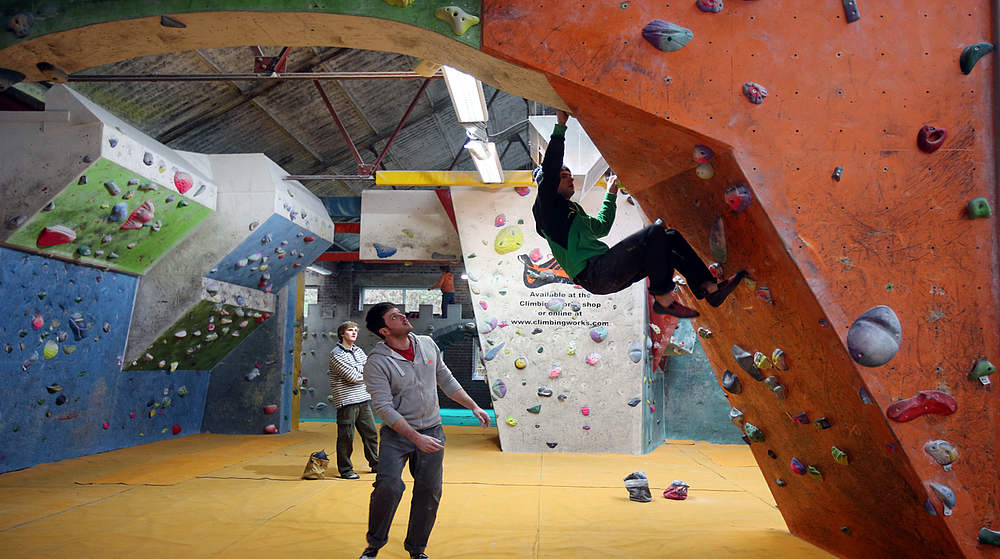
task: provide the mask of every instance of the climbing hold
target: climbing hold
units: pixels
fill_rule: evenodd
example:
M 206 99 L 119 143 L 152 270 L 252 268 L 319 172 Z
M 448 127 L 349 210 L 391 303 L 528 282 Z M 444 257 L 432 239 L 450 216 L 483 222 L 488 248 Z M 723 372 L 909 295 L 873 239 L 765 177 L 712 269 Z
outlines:
M 125 222 L 119 229 L 123 230 L 140 229 L 145 224 L 149 222 L 153 219 L 155 210 L 152 200 L 147 200 L 134 210 Z
M 744 429 L 745 433 L 749 440 L 756 442 L 763 442 L 765 439 L 763 432 L 756 426 L 751 423 L 747 422 L 744 425 Z
M 491 389 L 493 393 L 498 399 L 506 396 L 507 390 L 505 383 L 500 379 L 496 379 L 492 385 Z
M 673 500 L 685 500 L 688 495 L 688 489 L 690 485 L 680 480 L 673 480 L 670 486 L 664 490 L 663 495 L 665 498 Z M 721 0 L 719 0 L 719 1 L 721 5 Z
M 759 298 L 772 305 L 774 304 L 769 288 L 762 285 L 756 288 L 755 293 Z
M 537 394 L 542 397 L 550 397 L 553 395 L 553 391 L 549 388 L 546 386 L 542 386 L 537 389 Z
M 582 406 L 581 409 L 581 414 L 585 416 L 589 416 L 590 414 L 590 408 L 587 406 Z
M 46 387 L 46 391 L 47 389 L 48 393 L 53 394 L 62 390 L 61 386 L 55 383 L 53 383 L 47 386 Z
M 849 329 L 847 342 L 851 358 L 860 365 L 868 367 L 876 367 L 886 364 L 898 352 L 901 340 L 901 326 L 897 316 L 889 306 L 879 305 L 868 310 L 855 320 Z
M 734 212 L 741 213 L 751 205 L 753 200 L 752 194 L 748 186 L 744 184 L 736 184 L 727 188 L 725 192 L 725 202 Z
M 492 317 L 481 322 L 479 329 L 483 334 L 487 334 L 491 332 L 497 328 L 499 323 L 497 318 Z
M 599 343 L 603 342 L 607 338 L 608 334 L 608 329 L 604 326 L 598 326 L 590 329 L 590 336 L 593 341 Z
M 567 395 L 565 394 L 560 394 L 556 397 L 560 401 L 564 401 L 567 399 Z
M 943 415 L 949 415 L 957 411 L 957 402 L 953 397 L 943 391 L 932 390 L 928 391 L 920 391 L 913 397 L 899 401 L 889 406 L 886 411 L 887 418 L 897 422 L 907 422 L 926 414 Z
M 265 425 L 264 432 L 270 434 L 274 434 L 278 432 L 276 425 L 272 424 L 270 424 L 266 426 Z
M 917 142 L 919 149 L 926 153 L 933 153 L 942 146 L 947 136 L 947 130 L 942 128 L 937 128 L 927 125 L 923 125 L 918 133 Z
M 738 427 L 742 426 L 745 421 L 745 418 L 743 412 L 737 408 L 733 407 L 730 410 L 729 415 L 732 423 Z
M 874 402 L 870 394 L 865 387 L 861 386 L 858 391 L 859 397 L 864 404 L 873 404 Z
M 180 425 L 175 423 L 172 427 L 172 434 L 175 435 L 181 433 L 182 429 Z
M 831 422 L 825 417 L 821 417 L 815 420 L 815 426 L 819 429 L 823 430 L 827 429 L 831 427 Z
M 588 365 L 595 366 L 599 362 L 601 358 L 600 354 L 596 352 L 592 352 L 586 356 L 585 360 Z
M 530 192 L 530 188 L 528 187 L 514 187 L 514 191 L 519 195 L 523 197 L 523 196 L 527 196 Z
M 68 399 L 66 395 L 62 394 L 60 394 L 55 400 L 55 404 L 60 406 L 64 404 Z
M 119 222 L 125 220 L 128 209 L 128 205 L 125 201 L 120 203 L 116 204 L 112 207 L 111 212 L 107 219 L 113 222 Z
M 779 348 L 772 352 L 771 360 L 775 369 L 781 370 L 783 371 L 788 369 L 785 352 Z
M 506 424 L 513 427 L 517 425 L 518 424 L 518 420 L 511 416 L 507 416 L 505 420 Z
M 642 34 L 643 38 L 656 48 L 664 52 L 674 52 L 686 46 L 693 39 L 693 32 L 690 30 L 675 24 L 661 20 L 653 20 L 642 29 Z
M 76 232 L 66 226 L 58 225 L 53 226 L 48 226 L 43 228 L 36 241 L 37 246 L 42 247 L 53 246 L 73 242 L 76 238 Z
M 799 475 L 805 475 L 807 470 L 804 464 L 800 460 L 795 457 L 793 457 L 790 462 L 790 467 L 793 472 Z
M 638 342 L 629 342 L 628 351 L 628 355 L 630 360 L 634 363 L 639 363 L 642 359 L 643 354 L 643 350 L 642 345 Z
M 530 258 L 532 262 L 537 262 L 541 259 L 542 255 L 540 250 L 537 248 L 532 250 L 529 254 L 529 258 Z
M 81 255 L 82 256 L 89 256 L 92 254 L 92 250 L 90 246 L 88 245 L 80 245 L 77 250 L 77 253 Z
M 849 465 L 849 459 L 847 453 L 835 446 L 832 446 L 831 453 L 834 459 L 838 464 L 845 465 Z
M 761 85 L 751 81 L 744 83 L 742 87 L 743 94 L 747 97 L 749 101 L 755 104 L 761 104 L 767 96 L 768 94 L 767 90 Z
M 515 367 L 520 370 L 526 368 L 527 364 L 526 358 L 524 357 L 519 357 L 515 359 L 514 364 Z
M 306 243 L 310 243 L 315 241 L 315 238 L 311 236 L 304 236 L 303 238 L 303 242 Z
M 713 332 L 712 331 L 708 329 L 703 327 L 699 327 L 697 331 L 697 333 L 700 337 L 705 338 L 707 339 L 712 337 L 713 336 Z
M 571 341 L 568 343 L 567 350 L 567 355 L 575 355 L 575 342 Z
M 742 391 L 742 386 L 740 380 L 735 374 L 728 370 L 725 370 L 722 376 L 722 387 L 728 392 L 734 394 L 740 394 Z
M 562 371 L 561 367 L 557 366 L 553 366 L 551 370 L 550 369 L 549 377 L 552 378 L 558 378 L 562 372 Z
M 989 218 L 992 214 L 991 206 L 985 197 L 977 197 L 970 200 L 967 207 L 967 211 L 969 219 L 984 218 Z
M 982 544 L 991 545 L 1000 547 L 1000 531 L 992 530 L 986 527 L 982 527 L 978 534 L 978 542 Z
M 990 53 L 994 50 L 994 45 L 988 42 L 980 42 L 975 44 L 964 47 L 960 56 L 960 67 L 963 74 L 968 75 L 972 70 L 976 63 L 984 56 Z
M 372 244 L 376 250 L 378 258 L 387 258 L 395 254 L 398 250 L 394 247 L 378 243 L 377 242 Z
M 706 163 L 714 157 L 715 153 L 710 147 L 698 144 L 700 145 L 694 145 L 693 154 L 694 161 L 698 163 Z
M 434 10 L 435 17 L 450 24 L 455 35 L 462 35 L 470 28 L 480 22 L 479 18 L 466 12 L 461 8 L 457 6 L 445 6 Z
M 698 164 L 695 169 L 696 176 L 704 180 L 711 179 L 714 175 L 714 169 L 711 163 L 706 162 Z M 627 200 L 631 200 L 630 196 Z
M 80 313 L 74 313 L 68 320 L 70 326 L 73 332 L 75 341 L 79 341 L 86 337 L 89 328 L 85 323 L 83 317 Z
M 809 424 L 810 422 L 807 412 L 802 412 L 794 416 L 791 416 L 792 420 L 798 423 L 803 424 Z
M 506 342 L 502 342 L 495 346 L 488 351 L 486 353 L 484 357 L 485 361 L 491 361 L 499 352 L 504 346 Z
M 633 398 L 626 403 L 630 407 L 636 407 L 640 402 L 641 404 L 641 399 L 637 397 Z
M 182 194 L 186 193 L 193 185 L 193 179 L 190 174 L 182 171 L 176 171 L 173 179 L 174 185 L 179 193 Z
M 539 404 L 525 409 L 527 411 L 531 413 L 536 414 L 540 413 L 541 405 Z
M 784 487 L 788 484 L 781 478 L 776 478 L 776 485 L 780 487 Z
M 9 218 L 5 221 L 7 229 L 13 230 L 18 228 L 28 221 L 28 215 L 18 215 Z
M 810 465 L 807 468 L 807 472 L 810 476 L 819 481 L 823 481 L 823 476 L 820 470 L 816 466 Z
M 569 305 L 572 312 L 580 312 L 581 308 L 582 308 L 580 304 L 576 302 L 570 302 Z
M 58 344 L 52 340 L 48 340 L 45 344 L 43 348 L 43 355 L 46 360 L 50 359 L 58 354 L 59 348 Z
M 117 196 L 122 193 L 120 187 L 116 184 L 114 180 L 109 180 L 104 183 L 105 188 L 111 196 Z
M 972 369 L 968 375 L 969 380 L 978 380 L 985 384 L 989 384 L 989 375 L 992 375 L 996 371 L 996 367 L 989 361 L 984 359 L 979 359 L 975 361 Z
M 843 6 L 845 13 L 845 18 L 847 23 L 851 23 L 856 21 L 860 19 L 860 14 L 859 9 L 857 5 L 857 0 L 843 0 Z
M 703 12 L 712 13 L 716 13 L 721 12 L 724 6 L 722 0 L 697 0 L 696 3 L 697 8 Z
M 754 366 L 760 369 L 768 369 L 772 368 L 772 364 L 768 356 L 759 351 L 754 353 L 753 360 Z
M 753 378 L 758 381 L 762 381 L 764 378 L 759 369 L 754 364 L 754 357 L 748 352 L 737 345 L 733 345 L 731 351 L 738 364 Z
M 933 458 L 942 466 L 945 471 L 951 471 L 952 467 L 952 463 L 958 459 L 958 453 L 956 448 L 950 442 L 943 440 L 933 440 L 927 442 L 924 446 L 924 451 Z
M 546 445 L 550 448 L 554 448 L 559 444 L 556 442 L 546 442 Z
M 724 223 L 721 215 L 716 217 L 710 230 L 709 239 L 711 253 L 713 258 L 720 263 L 725 263 L 727 259 L 727 249 L 724 228 Z
M 624 479 L 625 486 L 629 494 L 629 500 L 639 502 L 652 502 L 652 496 L 649 487 L 648 480 L 644 472 L 638 471 L 630 474 Z
M 520 249 L 523 244 L 523 234 L 520 228 L 516 226 L 507 226 L 500 230 L 497 234 L 494 241 L 494 249 L 499 254 L 506 254 Z
M 953 490 L 949 487 L 945 485 L 932 482 L 930 484 L 931 489 L 941 502 L 943 506 L 943 516 L 952 516 L 952 510 L 956 504 L 956 496 Z
M 495 221 L 495 227 L 503 227 L 506 223 L 506 215 L 501 213 L 496 216 Z

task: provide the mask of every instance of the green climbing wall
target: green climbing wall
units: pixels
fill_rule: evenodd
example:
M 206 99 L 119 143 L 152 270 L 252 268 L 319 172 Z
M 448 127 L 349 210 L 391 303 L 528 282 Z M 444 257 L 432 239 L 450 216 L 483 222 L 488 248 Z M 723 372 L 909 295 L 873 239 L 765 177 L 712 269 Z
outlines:
M 77 262 L 112 268 L 136 274 L 144 274 L 167 252 L 212 213 L 210 209 L 104 158 L 100 158 L 78 177 L 74 177 L 70 185 L 52 200 L 53 209 L 37 213 L 8 240 L 9 244 L 71 259 Z M 37 240 L 44 227 L 65 226 L 77 233 L 73 242 L 47 247 L 37 247 Z M 154 217 L 140 229 L 120 230 L 130 214 L 147 200 L 153 205 Z M 109 221 L 114 205 L 124 203 L 128 206 L 121 221 Z M 104 184 L 112 180 L 121 191 L 113 196 Z M 143 185 L 156 187 L 152 190 L 142 190 Z M 86 176 L 86 184 L 80 184 L 82 176 Z M 153 226 L 160 222 L 159 231 Z

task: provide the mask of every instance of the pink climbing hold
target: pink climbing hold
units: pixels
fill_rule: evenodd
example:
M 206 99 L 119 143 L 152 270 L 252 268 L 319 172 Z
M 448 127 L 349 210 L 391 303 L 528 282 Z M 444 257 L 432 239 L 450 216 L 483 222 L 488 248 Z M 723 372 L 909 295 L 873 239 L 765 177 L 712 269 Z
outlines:
M 663 496 L 668 499 L 675 500 L 687 500 L 689 484 L 686 483 L 680 480 L 674 480 L 668 488 L 664 490 Z
M 581 407 L 581 414 L 585 416 L 589 416 L 590 412 L 590 408 L 588 406 L 585 406 Z
M 594 352 L 587 355 L 585 360 L 587 364 L 592 366 L 596 365 L 599 361 L 601 357 L 599 353 Z
M 503 227 L 506 223 L 506 218 L 505 214 L 500 214 L 496 216 L 495 221 L 495 226 L 498 227 Z
M 172 434 L 174 435 L 178 435 L 182 430 L 181 426 L 178 424 L 174 424 L 172 427 Z
M 110 424 L 108 421 L 104 421 L 106 422 L 103 422 L 102 427 L 104 430 L 108 430 L 110 426 Z
M 174 178 L 174 184 L 179 193 L 184 194 L 193 187 L 193 179 L 190 174 L 182 171 L 176 171 Z
M 145 223 L 147 223 L 153 219 L 155 211 L 154 205 L 151 200 L 147 200 L 133 211 L 120 228 L 120 230 L 126 230 L 141 229 Z
M 514 187 L 515 192 L 522 197 L 527 195 L 530 194 L 530 188 L 528 187 Z
M 549 374 L 550 378 L 556 378 L 562 373 L 562 369 L 558 366 L 555 366 L 551 369 Z
M 541 259 L 542 255 L 540 250 L 537 248 L 533 250 L 532 250 L 529 256 L 532 262 L 537 262 Z
M 274 424 L 270 424 L 266 426 L 265 425 L 264 432 L 270 434 L 274 434 L 278 432 L 277 428 Z
M 130 412 L 129 415 L 130 418 L 134 419 L 136 417 L 136 413 L 134 412 Z
M 264 406 L 264 413 L 268 415 L 270 415 L 276 413 L 278 406 L 277 404 L 272 404 Z
M 488 307 L 486 301 L 479 301 L 479 306 L 484 310 L 486 310 Z
M 58 225 L 44 227 L 36 241 L 37 246 L 42 247 L 52 246 L 69 243 L 76 239 L 76 232 L 66 226 Z
M 31 322 L 33 329 L 40 330 L 44 325 L 44 319 L 40 313 L 36 313 Z

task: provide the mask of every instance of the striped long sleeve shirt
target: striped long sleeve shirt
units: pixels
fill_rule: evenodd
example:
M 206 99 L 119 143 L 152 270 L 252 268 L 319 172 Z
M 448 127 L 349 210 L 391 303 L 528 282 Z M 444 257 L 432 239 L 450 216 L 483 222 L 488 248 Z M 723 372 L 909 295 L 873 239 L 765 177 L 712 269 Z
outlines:
M 350 350 L 339 344 L 330 352 L 329 369 L 329 375 L 334 403 L 337 408 L 370 400 L 371 398 L 366 389 L 363 372 L 367 359 L 365 352 L 359 347 L 355 345 Z

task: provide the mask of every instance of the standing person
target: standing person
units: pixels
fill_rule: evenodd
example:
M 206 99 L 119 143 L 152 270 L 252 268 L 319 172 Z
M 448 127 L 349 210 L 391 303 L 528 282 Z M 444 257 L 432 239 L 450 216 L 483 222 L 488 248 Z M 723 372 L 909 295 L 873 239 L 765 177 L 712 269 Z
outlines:
M 442 295 L 442 305 L 441 318 L 447 318 L 448 308 L 448 304 L 454 304 L 455 300 L 455 296 L 454 279 L 449 267 L 445 265 L 440 267 L 441 275 L 437 283 L 427 289 L 430 290 L 440 288 Z
M 373 415 L 369 403 L 371 399 L 364 382 L 363 371 L 367 358 L 365 352 L 355 345 L 359 331 L 359 325 L 352 321 L 346 321 L 339 326 L 337 332 L 340 341 L 330 353 L 329 366 L 329 374 L 334 402 L 337 409 L 337 464 L 340 477 L 347 479 L 357 479 L 361 477 L 355 472 L 350 458 L 352 453 L 355 427 L 361 435 L 365 456 L 372 472 L 376 472 L 379 463 L 378 452 L 378 436 Z
M 444 362 L 441 350 L 430 337 L 412 334 L 413 328 L 405 316 L 392 303 L 382 302 L 372 307 L 366 315 L 366 327 L 384 340 L 374 347 L 364 370 L 365 381 L 377 414 L 384 421 L 380 433 L 380 464 L 370 501 L 367 543 L 362 559 L 373 559 L 388 540 L 389 529 L 405 487 L 401 479 L 402 470 L 407 461 L 414 483 L 407 535 L 403 546 L 413 559 L 428 559 L 424 552 L 435 521 L 442 490 L 444 434 L 441 424 L 437 386 L 452 399 L 472 411 L 485 428 L 490 424 L 489 415 L 476 404 L 456 380 Z
M 646 277 L 650 279 L 649 292 L 654 298 L 653 312 L 685 318 L 697 317 L 699 313 L 674 300 L 671 293 L 674 287 L 673 276 L 675 269 L 685 277 L 696 299 L 704 299 L 718 308 L 746 274 L 744 270 L 718 284 L 706 266 L 678 231 L 664 228 L 660 220 L 629 236 L 611 248 L 599 240 L 610 232 L 615 215 L 618 183 L 614 174 L 608 180 L 609 187 L 599 214 L 595 217 L 589 216 L 579 204 L 570 200 L 575 192 L 573 175 L 563 162 L 567 113 L 557 109 L 557 120 L 541 166 L 533 172 L 539 190 L 532 208 L 538 234 L 547 240 L 554 257 L 575 283 L 592 293 L 599 294 L 615 293 Z

